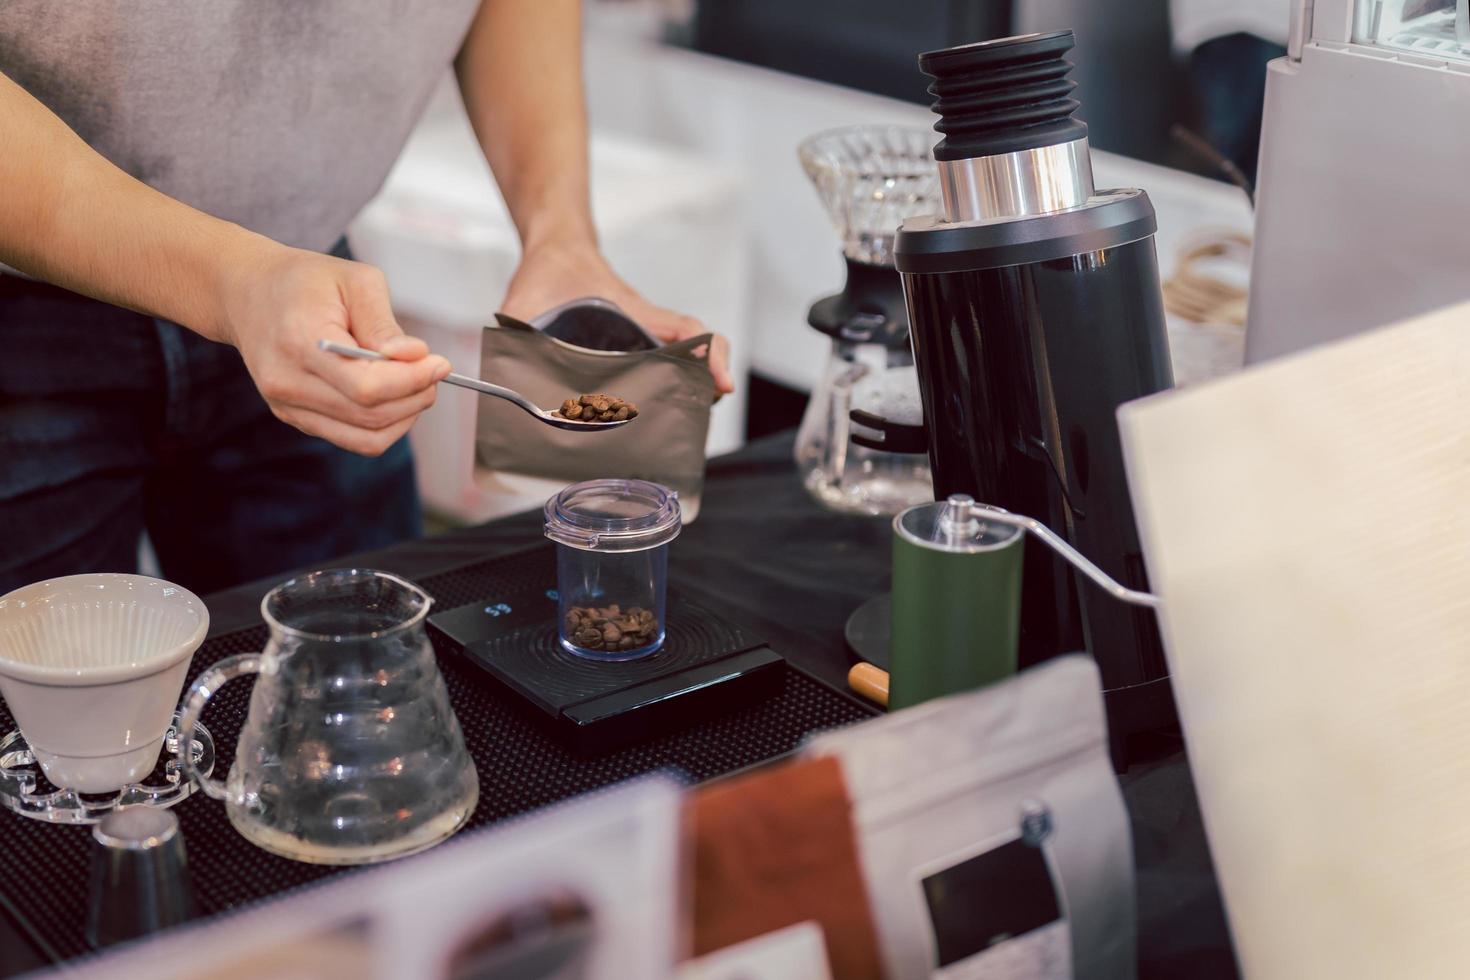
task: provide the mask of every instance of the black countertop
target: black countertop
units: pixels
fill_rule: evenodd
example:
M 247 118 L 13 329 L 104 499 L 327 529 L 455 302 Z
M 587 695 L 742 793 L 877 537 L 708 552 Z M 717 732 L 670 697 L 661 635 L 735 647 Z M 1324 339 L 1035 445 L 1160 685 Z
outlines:
M 853 662 L 842 634 L 848 616 L 869 597 L 889 590 L 889 521 L 833 514 L 819 507 L 800 486 L 792 464 L 790 434 L 765 439 L 711 462 L 699 513 L 671 549 L 671 579 L 686 594 L 761 632 L 774 649 L 829 684 L 846 690 L 846 672 Z M 1178 736 L 1161 735 L 1134 749 L 1134 764 L 1119 778 L 1132 821 L 1137 871 L 1140 978 L 1212 978 L 1238 975 L 1187 760 Z M 541 513 L 532 512 L 410 543 L 356 559 L 363 564 L 385 563 L 407 577 L 423 577 L 531 544 L 541 538 Z M 258 622 L 258 601 L 274 582 L 262 582 L 209 598 L 213 634 L 229 632 Z
M 865 600 L 888 589 L 889 527 L 887 520 L 836 515 L 823 510 L 806 495 L 794 473 L 790 435 L 763 440 L 712 462 L 697 522 L 687 527 L 671 550 L 671 580 L 684 593 L 760 633 L 776 650 L 824 682 L 844 691 L 851 659 L 842 636 L 847 616 Z M 1120 779 L 1132 822 L 1137 871 L 1140 977 L 1235 977 L 1237 971 L 1182 741 L 1177 736 L 1160 735 L 1133 749 L 1134 765 Z M 332 563 L 383 568 L 419 580 L 541 541 L 541 514 L 532 512 Z M 259 624 L 258 601 L 280 577 L 209 596 L 212 637 Z M 13 972 L 34 962 L 17 951 L 0 956 L 0 972 Z M 0 921 L 0 947 L 14 947 L 6 924 Z

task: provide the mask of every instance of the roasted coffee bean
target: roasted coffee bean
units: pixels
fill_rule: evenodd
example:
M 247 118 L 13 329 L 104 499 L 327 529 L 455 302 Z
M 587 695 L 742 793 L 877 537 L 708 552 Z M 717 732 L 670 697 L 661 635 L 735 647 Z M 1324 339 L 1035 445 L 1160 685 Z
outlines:
M 596 393 L 577 396 L 564 400 L 557 414 L 569 420 L 602 423 L 628 420 L 638 417 L 638 411 L 635 405 L 616 396 Z
M 658 622 L 652 611 L 639 607 L 631 607 L 625 611 L 618 603 L 602 607 L 574 607 L 568 611 L 565 618 L 567 633 L 574 645 L 588 650 L 626 651 L 645 646 L 653 641 L 658 633 Z

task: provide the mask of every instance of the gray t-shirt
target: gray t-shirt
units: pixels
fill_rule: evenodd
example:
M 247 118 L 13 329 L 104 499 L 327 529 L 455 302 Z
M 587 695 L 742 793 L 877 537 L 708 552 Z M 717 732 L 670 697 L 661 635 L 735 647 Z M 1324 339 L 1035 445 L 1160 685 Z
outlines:
M 96 150 L 128 173 L 178 200 L 293 246 L 322 250 L 332 246 L 364 204 L 378 191 L 436 85 L 461 44 L 480 0 L 0 0 L 0 70 L 50 108 Z

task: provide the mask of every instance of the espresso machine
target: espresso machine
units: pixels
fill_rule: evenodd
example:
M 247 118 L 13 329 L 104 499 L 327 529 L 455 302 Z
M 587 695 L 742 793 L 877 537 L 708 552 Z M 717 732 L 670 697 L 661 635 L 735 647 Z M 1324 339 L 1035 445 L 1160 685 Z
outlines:
M 921 55 L 943 138 L 934 148 L 944 214 L 906 219 L 896 237 L 895 258 L 906 300 L 936 499 L 958 494 L 1042 521 L 1114 579 L 1135 590 L 1148 590 L 1142 555 L 1127 488 L 1115 412 L 1120 404 L 1171 387 L 1172 378 L 1153 235 L 1157 227 L 1152 204 L 1141 189 L 1094 189 L 1086 126 L 1078 117 L 1066 54 L 1075 44 L 1071 30 L 974 43 Z M 1038 540 L 1030 540 L 1024 558 L 1019 660 L 1022 666 L 1085 648 L 1098 662 L 1106 694 L 1116 762 L 1122 764 L 1127 735 L 1173 724 L 1174 713 L 1163 650 L 1152 610 L 1122 604 L 1084 580 Z

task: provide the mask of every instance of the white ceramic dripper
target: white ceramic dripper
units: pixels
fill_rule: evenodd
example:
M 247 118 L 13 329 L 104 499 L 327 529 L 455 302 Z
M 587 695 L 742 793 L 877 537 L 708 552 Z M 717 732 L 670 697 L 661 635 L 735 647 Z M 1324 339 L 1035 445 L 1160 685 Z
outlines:
M 209 621 L 207 609 L 193 593 L 170 583 L 140 575 L 103 573 L 63 577 L 35 583 L 0 597 L 0 692 L 46 777 L 58 787 L 85 793 L 108 793 L 146 777 L 156 764 L 167 731 L 173 719 L 191 657 L 205 639 Z

